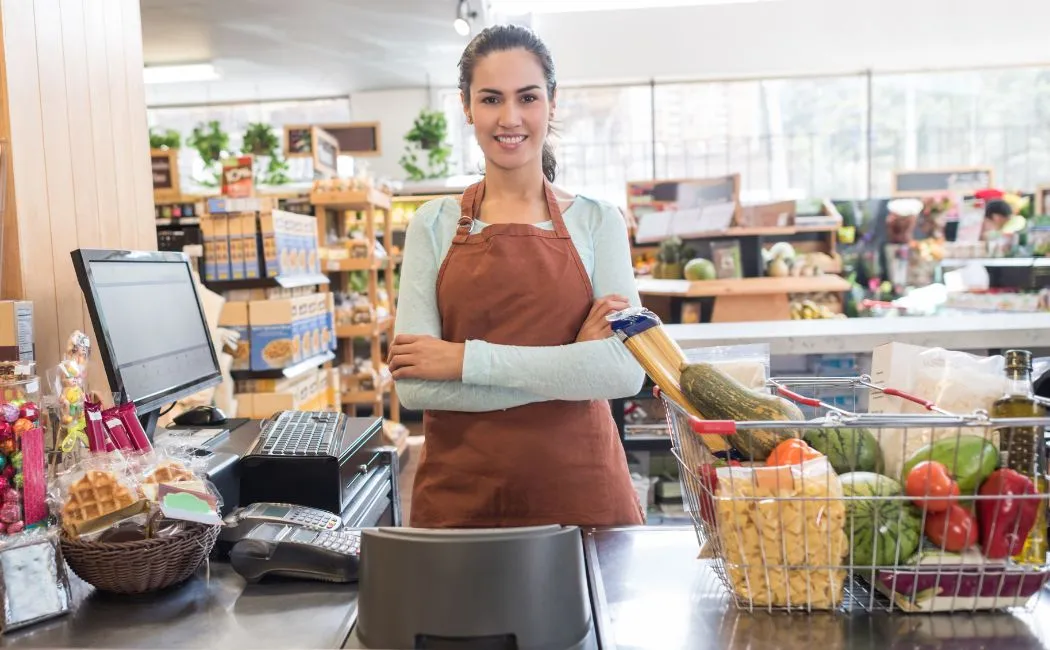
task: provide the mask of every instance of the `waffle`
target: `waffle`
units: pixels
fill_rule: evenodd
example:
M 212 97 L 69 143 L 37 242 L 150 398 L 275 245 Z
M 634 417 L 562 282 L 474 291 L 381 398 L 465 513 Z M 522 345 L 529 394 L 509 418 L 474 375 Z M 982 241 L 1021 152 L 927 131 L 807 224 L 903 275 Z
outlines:
M 182 463 L 175 461 L 165 461 L 159 465 L 145 477 L 144 483 L 158 485 L 166 483 L 174 483 L 182 481 L 193 481 L 196 477 Z
M 69 524 L 77 524 L 92 520 L 131 505 L 134 500 L 129 490 L 119 482 L 117 476 L 111 472 L 90 470 L 80 479 L 72 484 L 69 489 L 69 494 L 62 509 L 63 522 Z

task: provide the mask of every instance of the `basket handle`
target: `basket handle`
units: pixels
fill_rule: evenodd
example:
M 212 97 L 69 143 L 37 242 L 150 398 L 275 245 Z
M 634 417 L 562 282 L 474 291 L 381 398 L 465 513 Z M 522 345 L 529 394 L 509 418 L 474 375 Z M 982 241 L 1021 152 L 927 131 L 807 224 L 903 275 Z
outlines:
M 689 415 L 690 428 L 696 433 L 702 435 L 720 435 L 727 436 L 737 433 L 736 422 L 731 420 L 703 420 Z
M 883 388 L 882 391 L 885 395 L 894 396 L 917 404 L 928 410 L 935 410 L 936 406 L 934 402 L 922 398 L 917 396 L 906 393 L 898 389 L 892 388 Z
M 781 395 L 795 402 L 808 406 L 818 408 L 822 406 L 820 400 L 813 398 L 808 398 L 788 389 L 782 385 L 776 384 L 777 392 Z

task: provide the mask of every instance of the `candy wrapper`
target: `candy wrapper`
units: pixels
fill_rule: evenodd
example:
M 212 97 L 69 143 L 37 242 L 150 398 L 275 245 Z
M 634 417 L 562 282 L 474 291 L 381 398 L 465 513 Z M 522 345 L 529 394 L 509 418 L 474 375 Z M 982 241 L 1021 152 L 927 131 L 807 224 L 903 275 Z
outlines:
M 69 338 L 63 360 L 54 369 L 50 374 L 50 383 L 58 404 L 59 432 L 57 447 L 64 453 L 68 454 L 80 449 L 89 449 L 89 441 L 85 431 L 84 402 L 87 395 L 86 379 L 88 358 L 90 353 L 90 339 L 80 331 L 75 331 Z
M 4 633 L 70 612 L 72 599 L 68 577 L 62 557 L 57 530 L 51 529 L 39 529 L 0 541 L 0 592 L 2 596 L 2 619 L 0 623 Z
M 102 453 L 110 451 L 114 451 L 116 447 L 108 438 L 102 418 L 103 407 L 101 403 L 88 400 L 86 400 L 84 405 L 85 417 L 85 430 L 89 448 L 92 453 Z
M 135 450 L 141 452 L 148 452 L 152 450 L 152 446 L 139 420 L 136 408 L 133 402 L 129 402 L 116 407 L 117 414 L 123 424 L 126 431 Z
M 124 452 L 130 452 L 135 450 L 129 434 L 119 413 L 118 407 L 113 407 L 102 412 L 102 422 L 108 437 L 117 450 Z

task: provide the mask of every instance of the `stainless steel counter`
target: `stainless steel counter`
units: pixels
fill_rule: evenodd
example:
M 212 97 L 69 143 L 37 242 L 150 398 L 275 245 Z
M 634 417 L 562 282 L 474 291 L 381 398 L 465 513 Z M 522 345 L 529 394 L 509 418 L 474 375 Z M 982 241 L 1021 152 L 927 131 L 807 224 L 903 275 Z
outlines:
M 943 648 L 990 648 L 1014 650 L 1050 649 L 1050 591 L 1030 612 L 941 615 L 892 614 L 824 614 L 747 613 L 736 609 L 707 561 L 697 559 L 698 543 L 692 528 L 639 528 L 587 531 L 584 540 L 598 633 L 603 650 L 650 649 L 833 650 L 839 648 L 866 650 Z M 75 612 L 1 637 L 0 647 L 105 648 L 341 648 L 350 635 L 356 614 L 356 587 L 307 582 L 271 582 L 247 586 L 226 564 L 212 563 L 210 578 L 202 567 L 195 578 L 180 587 L 144 597 L 117 597 L 96 593 L 74 577 Z
M 999 648 L 1003 650 L 1050 649 L 1050 592 L 1044 592 L 1033 612 L 923 615 L 896 613 L 842 615 L 829 613 L 795 614 L 738 611 L 707 561 L 697 559 L 699 545 L 693 528 L 637 528 L 591 531 L 584 538 L 596 607 L 596 616 L 603 650 L 650 649 L 830 650 L 843 648 L 862 650 Z
M 350 633 L 356 614 L 356 587 L 312 582 L 275 582 L 248 586 L 227 564 L 212 562 L 209 573 L 202 567 L 194 578 L 178 587 L 155 594 L 142 596 L 114 596 L 99 593 L 72 575 L 75 609 L 71 614 L 24 629 L 0 637 L 0 647 L 69 648 L 294 648 L 340 648 Z

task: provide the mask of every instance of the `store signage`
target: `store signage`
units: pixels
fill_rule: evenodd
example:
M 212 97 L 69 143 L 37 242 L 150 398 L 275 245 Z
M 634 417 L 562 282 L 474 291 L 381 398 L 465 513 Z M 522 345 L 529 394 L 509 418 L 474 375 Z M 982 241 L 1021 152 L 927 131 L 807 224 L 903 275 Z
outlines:
M 320 127 L 313 127 L 312 131 L 313 137 L 312 141 L 313 163 L 316 178 L 330 178 L 338 175 L 339 142 L 329 133 Z
M 992 168 L 955 168 L 947 169 L 901 171 L 894 172 L 893 183 L 893 196 L 923 196 L 949 193 L 964 196 L 972 195 L 977 191 L 992 187 L 995 181 Z
M 167 201 L 178 200 L 180 193 L 178 167 L 178 149 L 151 149 L 150 153 L 153 189 L 155 201 Z
M 380 122 L 361 122 L 359 123 L 335 123 L 318 125 L 336 138 L 338 144 L 338 148 L 341 153 L 352 155 L 356 157 L 367 156 L 382 156 L 380 137 Z
M 722 232 L 731 227 L 739 218 L 740 205 L 739 200 L 740 177 L 738 173 L 714 178 L 632 182 L 628 183 L 628 205 L 638 225 L 633 237 L 638 244 L 655 243 L 671 236 L 687 238 Z
M 253 168 L 253 157 L 249 155 L 225 158 L 222 162 L 222 195 L 232 198 L 245 198 L 254 195 Z
M 284 128 L 285 135 L 284 142 L 284 154 L 286 158 L 303 157 L 311 157 L 313 148 L 312 137 L 312 125 L 286 125 Z

